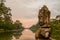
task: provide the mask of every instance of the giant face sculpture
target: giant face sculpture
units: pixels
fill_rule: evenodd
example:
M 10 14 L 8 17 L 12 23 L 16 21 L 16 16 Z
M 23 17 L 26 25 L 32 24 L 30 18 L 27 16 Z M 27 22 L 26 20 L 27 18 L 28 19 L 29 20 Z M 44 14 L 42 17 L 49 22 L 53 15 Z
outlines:
M 40 26 L 40 27 L 36 32 L 35 34 L 36 40 L 40 39 L 38 40 L 42 39 L 41 40 L 43 39 L 44 40 L 46 39 L 49 40 L 49 39 L 51 35 L 49 34 L 51 34 L 50 21 L 50 12 L 48 8 L 46 8 L 48 7 L 44 5 L 39 11 L 38 18 L 38 22 Z
M 47 6 L 44 5 L 39 11 L 38 18 L 39 19 L 38 22 L 40 26 L 46 24 L 48 24 L 50 21 L 50 12 L 47 7 Z

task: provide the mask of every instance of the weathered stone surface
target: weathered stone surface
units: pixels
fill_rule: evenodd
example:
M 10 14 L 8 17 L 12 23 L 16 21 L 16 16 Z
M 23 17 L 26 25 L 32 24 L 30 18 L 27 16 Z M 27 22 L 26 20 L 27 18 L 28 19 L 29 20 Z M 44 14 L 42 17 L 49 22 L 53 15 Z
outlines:
M 50 22 L 50 12 L 48 8 L 46 8 L 48 7 L 44 5 L 39 11 L 38 18 L 39 20 L 38 21 L 40 25 L 47 24 L 51 23 Z
M 51 27 L 50 22 L 50 12 L 48 8 L 46 8 L 48 7 L 44 5 L 39 11 L 38 18 L 39 19 L 38 22 L 40 26 L 40 28 L 36 31 L 35 36 L 36 40 L 51 40 L 51 30 L 50 25 Z

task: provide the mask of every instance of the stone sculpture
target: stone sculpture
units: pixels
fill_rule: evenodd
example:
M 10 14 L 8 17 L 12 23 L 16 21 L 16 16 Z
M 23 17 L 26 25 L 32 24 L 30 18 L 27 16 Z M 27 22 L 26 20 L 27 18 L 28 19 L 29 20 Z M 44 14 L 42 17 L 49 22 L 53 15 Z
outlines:
M 51 27 L 50 22 L 50 12 L 46 5 L 45 5 L 39 10 L 38 19 L 39 19 L 38 22 L 40 26 L 40 28 L 36 31 L 35 36 L 36 40 L 51 40 L 51 29 L 50 25 Z

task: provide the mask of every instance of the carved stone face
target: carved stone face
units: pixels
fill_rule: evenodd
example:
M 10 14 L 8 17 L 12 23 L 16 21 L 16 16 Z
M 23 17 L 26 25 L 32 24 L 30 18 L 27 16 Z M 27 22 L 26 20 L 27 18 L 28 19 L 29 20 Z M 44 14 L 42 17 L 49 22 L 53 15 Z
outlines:
M 48 38 L 50 34 L 51 28 L 42 28 L 41 31 L 41 35 L 45 37 L 46 38 Z

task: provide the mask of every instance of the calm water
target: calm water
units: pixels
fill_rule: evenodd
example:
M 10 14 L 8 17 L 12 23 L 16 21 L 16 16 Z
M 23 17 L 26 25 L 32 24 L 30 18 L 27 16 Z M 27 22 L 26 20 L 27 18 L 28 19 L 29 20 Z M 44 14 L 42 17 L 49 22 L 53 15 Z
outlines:
M 0 40 L 35 40 L 34 35 L 34 34 L 31 30 L 27 29 L 25 29 L 25 30 L 20 33 L 21 32 L 17 32 L 11 33 L 13 32 L 8 32 L 0 33 Z

